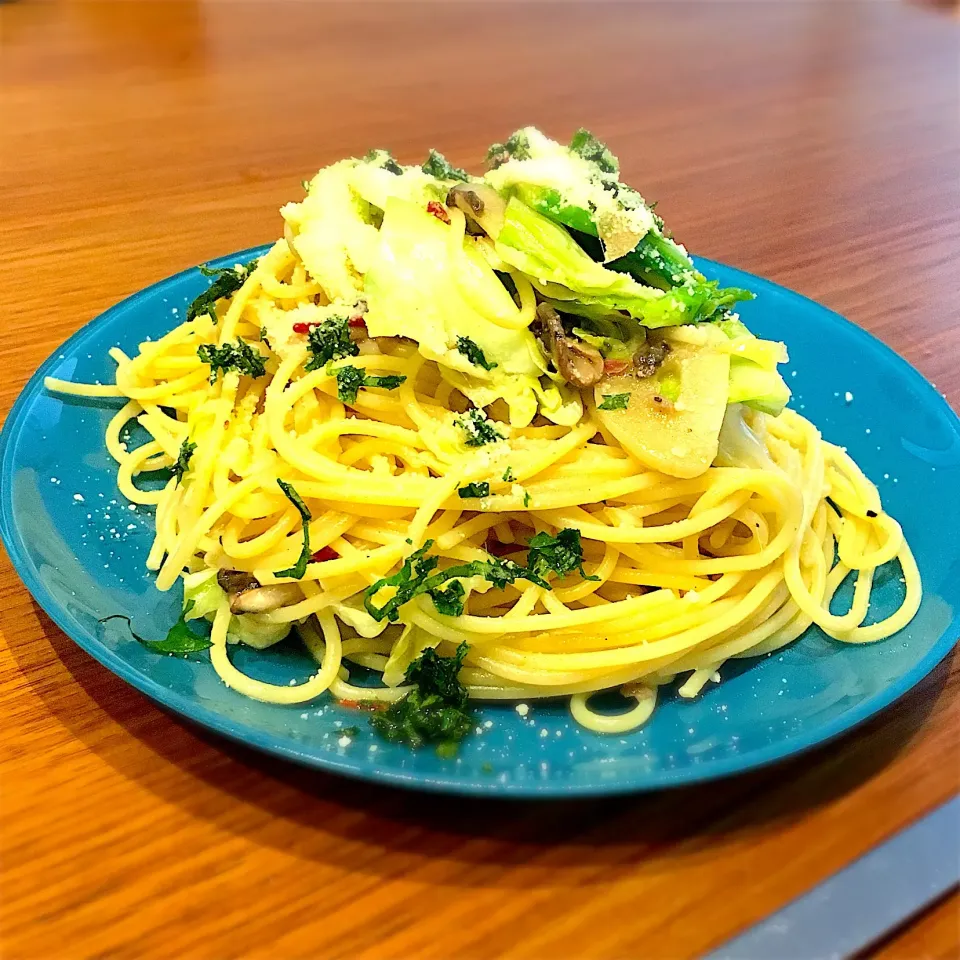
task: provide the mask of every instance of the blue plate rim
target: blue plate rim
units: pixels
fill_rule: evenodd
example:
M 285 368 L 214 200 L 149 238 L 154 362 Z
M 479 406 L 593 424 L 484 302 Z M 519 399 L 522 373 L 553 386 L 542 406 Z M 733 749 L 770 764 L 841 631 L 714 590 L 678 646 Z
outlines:
M 437 793 L 522 799 L 557 799 L 642 793 L 722 779 L 792 758 L 823 745 L 856 728 L 898 700 L 930 674 L 955 646 L 951 623 L 923 658 L 888 687 L 813 731 L 793 736 L 746 754 L 715 761 L 704 769 L 663 770 L 608 783 L 518 782 L 459 780 L 452 767 L 451 776 L 359 767 L 337 757 L 308 753 L 274 740 L 273 736 L 234 722 L 142 674 L 78 625 L 59 605 L 42 582 L 29 558 L 20 551 L 15 533 L 11 495 L 14 450 L 31 404 L 62 351 L 78 346 L 143 294 L 161 292 L 197 269 L 194 265 L 133 293 L 83 325 L 49 355 L 25 384 L 0 429 L 0 537 L 13 567 L 35 601 L 72 641 L 107 669 L 159 705 L 196 724 L 243 745 L 315 769 L 373 783 Z M 792 289 L 718 261 L 697 257 L 698 264 L 732 269 L 747 279 L 754 290 L 765 289 L 801 300 L 846 326 L 855 336 L 884 352 L 909 379 L 952 419 L 954 428 L 960 434 L 960 417 L 933 385 L 915 368 L 887 344 L 837 312 Z M 266 252 L 273 244 L 263 244 L 211 259 L 208 264 L 229 264 Z

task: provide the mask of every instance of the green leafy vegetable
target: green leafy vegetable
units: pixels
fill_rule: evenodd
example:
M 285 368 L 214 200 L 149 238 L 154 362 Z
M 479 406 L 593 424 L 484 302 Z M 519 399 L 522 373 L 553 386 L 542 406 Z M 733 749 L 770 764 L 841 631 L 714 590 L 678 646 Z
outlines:
M 457 350 L 469 360 L 472 364 L 480 366 L 485 370 L 489 371 L 497 367 L 497 363 L 488 361 L 483 351 L 471 338 L 464 336 L 457 337 Z
M 408 556 L 399 571 L 372 584 L 364 593 L 364 606 L 368 613 L 379 622 L 385 619 L 391 622 L 399 621 L 399 609 L 416 597 L 425 594 L 433 596 L 433 592 L 451 580 L 470 577 L 482 577 L 501 589 L 519 579 L 526 579 L 541 586 L 549 586 L 540 576 L 508 559 L 492 558 L 487 561 L 476 561 L 455 565 L 434 574 L 440 558 L 426 555 L 434 541 L 428 540 L 423 546 Z M 373 603 L 373 598 L 386 587 L 395 587 L 394 595 L 380 607 Z M 441 603 L 453 603 L 453 595 L 443 591 Z M 462 599 L 462 594 L 457 594 L 457 599 Z
M 325 320 L 317 326 L 309 329 L 307 346 L 312 356 L 305 366 L 307 373 L 320 368 L 330 361 L 360 354 L 359 349 L 350 337 L 348 317 L 336 317 Z
M 338 397 L 342 403 L 352 404 L 356 402 L 359 389 L 363 387 L 377 387 L 385 389 L 397 389 L 406 379 L 405 375 L 387 375 L 381 376 L 367 375 L 363 369 L 350 365 L 337 368 L 336 374 L 338 389 Z
M 505 471 L 501 479 L 506 482 L 512 482 L 516 479 L 513 473 L 512 467 L 508 466 Z
M 299 580 L 304 577 L 311 555 L 309 532 L 309 523 L 312 517 L 311 513 L 300 496 L 292 485 L 278 478 L 277 482 L 284 494 L 294 506 L 301 516 L 303 540 L 301 554 L 294 566 L 274 573 L 275 577 L 288 577 Z
M 216 304 L 218 300 L 230 296 L 237 291 L 256 268 L 258 260 L 254 259 L 246 264 L 228 268 L 210 268 L 200 265 L 199 270 L 206 277 L 215 278 L 209 288 L 194 299 L 187 309 L 186 317 L 188 321 L 193 320 L 202 315 L 207 315 L 217 323 Z
M 171 469 L 172 474 L 176 479 L 176 485 L 180 484 L 188 468 L 188 464 L 197 446 L 197 444 L 184 439 L 181 445 L 178 458 L 176 462 Z
M 469 181 L 469 176 L 467 172 L 450 164 L 442 154 L 431 148 L 427 159 L 422 165 L 423 172 L 442 180 L 448 180 Z
M 630 393 L 620 393 L 618 394 L 605 394 L 601 403 L 599 404 L 598 409 L 607 411 L 627 409 L 630 397 Z
M 464 609 L 463 599 L 465 595 L 465 590 L 460 580 L 453 580 L 447 588 L 434 588 L 428 591 L 430 597 L 439 613 L 449 616 L 461 616 Z
M 491 145 L 487 152 L 486 161 L 490 169 L 495 169 L 511 159 L 519 160 L 530 159 L 530 145 L 528 135 L 522 130 L 518 130 L 503 143 L 496 143 Z
M 592 134 L 584 128 L 580 128 L 574 135 L 570 143 L 571 152 L 597 165 L 602 172 L 615 177 L 619 175 L 619 163 L 615 155 L 601 142 Z
M 597 576 L 587 576 L 583 568 L 583 558 L 580 531 L 574 528 L 566 528 L 559 531 L 555 537 L 543 531 L 530 540 L 527 565 L 530 572 L 545 579 L 551 571 L 562 577 L 576 569 L 580 571 L 581 576 L 588 580 L 597 580 Z
M 197 352 L 201 361 L 211 366 L 210 382 L 215 383 L 218 373 L 225 373 L 232 370 L 255 379 L 264 376 L 266 372 L 265 358 L 244 340 L 238 339 L 236 344 L 226 343 L 220 346 L 208 344 L 201 345 Z
M 415 748 L 426 742 L 441 742 L 442 746 L 454 745 L 474 728 L 477 719 L 467 708 L 468 694 L 458 675 L 468 650 L 467 643 L 461 643 L 454 657 L 440 657 L 433 648 L 427 648 L 406 670 L 405 682 L 415 684 L 415 688 L 402 699 L 393 704 L 384 712 L 373 716 L 369 722 L 381 736 L 392 742 L 406 743 Z
M 186 603 L 178 619 L 170 629 L 165 639 L 156 641 L 145 639 L 133 631 L 131 619 L 125 615 L 115 614 L 99 619 L 100 624 L 116 619 L 124 620 L 132 636 L 145 647 L 155 653 L 184 656 L 207 649 L 213 644 L 208 636 L 196 634 L 188 627 L 187 616 L 195 605 L 192 600 Z
M 458 496 L 463 499 L 474 498 L 480 498 L 489 496 L 490 492 L 490 484 L 486 481 L 480 482 L 472 482 L 458 489 Z
M 365 155 L 364 160 L 372 165 L 380 167 L 392 174 L 399 175 L 403 174 L 403 169 L 390 152 L 384 149 L 372 149 Z
M 528 491 L 524 491 L 523 504 L 525 508 L 529 507 L 532 501 L 532 498 Z
M 462 429 L 465 436 L 465 442 L 467 446 L 477 447 L 505 439 L 495 426 L 486 416 L 482 409 L 472 408 L 453 421 Z

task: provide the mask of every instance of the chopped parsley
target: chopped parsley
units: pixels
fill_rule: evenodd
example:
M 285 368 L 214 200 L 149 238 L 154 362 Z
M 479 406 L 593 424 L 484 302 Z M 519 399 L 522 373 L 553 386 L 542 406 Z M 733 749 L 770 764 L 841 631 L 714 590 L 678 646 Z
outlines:
M 627 409 L 630 397 L 630 393 L 619 393 L 617 394 L 605 394 L 601 403 L 599 404 L 598 409 L 607 411 Z
M 497 430 L 493 422 L 489 421 L 484 412 L 478 408 L 472 408 L 454 420 L 455 424 L 461 428 L 465 435 L 465 442 L 467 446 L 477 447 L 505 439 Z
M 330 361 L 360 354 L 359 349 L 350 337 L 348 317 L 336 317 L 324 321 L 309 331 L 307 347 L 312 356 L 305 366 L 307 373 L 320 368 Z
M 202 315 L 207 315 L 216 323 L 218 319 L 216 312 L 216 304 L 218 300 L 230 296 L 242 287 L 245 281 L 256 268 L 258 260 L 254 259 L 246 264 L 228 268 L 210 268 L 200 265 L 199 270 L 204 276 L 214 278 L 209 288 L 198 296 L 187 308 L 186 317 L 188 321 L 193 320 Z
M 265 358 L 248 343 L 239 338 L 236 344 L 227 343 L 220 345 L 202 344 L 197 351 L 200 360 L 211 366 L 210 382 L 214 383 L 219 372 L 225 373 L 232 370 L 255 379 L 266 375 Z
M 499 365 L 494 362 L 488 361 L 483 351 L 471 338 L 464 336 L 457 337 L 457 350 L 463 355 L 473 364 L 481 367 L 485 370 L 490 371 Z
M 437 603 L 435 592 L 448 581 L 476 576 L 484 578 L 500 589 L 521 578 L 547 588 L 547 582 L 538 575 L 508 559 L 495 558 L 485 561 L 473 561 L 452 566 L 435 573 L 440 557 L 426 555 L 434 540 L 428 540 L 423 546 L 408 556 L 399 571 L 372 584 L 364 593 L 364 607 L 376 621 L 398 622 L 400 608 L 415 598 L 425 594 L 430 595 L 440 613 L 444 612 Z M 442 606 L 458 604 L 462 613 L 462 593 L 451 594 L 448 590 L 440 591 Z M 386 587 L 394 587 L 395 591 L 392 597 L 379 607 L 373 602 L 373 598 Z
M 521 130 L 514 133 L 503 143 L 496 143 L 491 145 L 487 152 L 486 161 L 490 169 L 495 169 L 511 159 L 522 160 L 530 158 L 529 136 Z
M 529 507 L 532 501 L 531 496 L 528 491 L 524 491 L 523 504 L 525 508 Z
M 269 341 L 267 328 L 265 326 L 261 326 L 260 330 L 261 340 L 269 349 L 273 349 Z
M 516 480 L 512 470 L 512 467 L 508 466 L 505 471 L 501 479 L 506 482 L 512 482 Z
M 369 723 L 385 740 L 408 744 L 416 749 L 426 742 L 440 742 L 441 746 L 450 747 L 442 754 L 449 757 L 455 750 L 455 744 L 469 733 L 476 723 L 476 717 L 467 709 L 468 697 L 467 690 L 459 679 L 459 673 L 468 650 L 466 642 L 460 644 L 453 657 L 441 657 L 430 647 L 409 665 L 404 682 L 415 684 L 414 689 L 383 712 L 372 716 Z
M 293 567 L 274 572 L 275 577 L 288 577 L 299 580 L 305 575 L 308 563 L 311 557 L 309 534 L 309 523 L 312 518 L 311 513 L 293 486 L 278 478 L 277 482 L 284 494 L 296 508 L 301 517 L 303 540 L 301 553 L 296 563 Z
M 551 571 L 562 577 L 577 569 L 585 580 L 598 580 L 597 576 L 587 576 L 583 568 L 583 557 L 580 531 L 574 528 L 566 528 L 559 531 L 555 537 L 543 531 L 530 539 L 527 563 L 528 569 L 544 580 Z
M 486 481 L 480 482 L 472 482 L 458 489 L 458 496 L 463 499 L 488 497 L 490 493 L 490 484 Z
M 181 445 L 178 458 L 176 462 L 171 469 L 172 474 L 176 479 L 176 485 L 179 485 L 187 471 L 189 462 L 197 446 L 197 444 L 184 439 Z
M 581 127 L 574 135 L 570 143 L 570 151 L 588 161 L 593 163 L 604 173 L 609 174 L 615 177 L 619 175 L 619 164 L 615 155 L 601 142 L 593 134 Z
M 367 375 L 363 369 L 350 365 L 336 369 L 336 376 L 338 387 L 338 397 L 342 403 L 351 404 L 356 402 L 359 389 L 363 387 L 376 387 L 386 389 L 397 389 L 406 379 L 405 375 L 387 375 L 383 376 Z
M 465 607 L 463 601 L 465 594 L 465 590 L 460 580 L 453 580 L 447 588 L 434 588 L 428 591 L 429 595 L 433 601 L 438 613 L 449 616 L 461 616 Z
M 145 647 L 155 653 L 184 656 L 207 649 L 213 644 L 207 635 L 196 634 L 190 629 L 186 618 L 194 606 L 194 601 L 190 600 L 186 603 L 177 620 L 163 640 L 147 640 L 133 631 L 131 619 L 127 615 L 116 614 L 101 618 L 98 622 L 103 623 L 116 619 L 124 620 L 132 636 Z
M 379 167 L 387 171 L 392 174 L 399 175 L 403 174 L 403 169 L 390 152 L 384 149 L 372 149 L 363 157 L 366 162 Z
M 469 176 L 465 170 L 454 166 L 440 153 L 434 149 L 430 149 L 427 160 L 420 166 L 424 173 L 443 180 L 469 181 Z

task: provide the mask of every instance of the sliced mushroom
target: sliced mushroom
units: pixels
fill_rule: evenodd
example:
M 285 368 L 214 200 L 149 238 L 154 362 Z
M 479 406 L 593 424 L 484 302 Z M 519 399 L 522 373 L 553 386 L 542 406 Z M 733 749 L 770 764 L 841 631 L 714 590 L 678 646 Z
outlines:
M 231 596 L 230 609 L 233 614 L 260 614 L 269 612 L 298 601 L 303 598 L 303 592 L 297 584 L 283 583 L 257 587 Z
M 217 577 L 218 584 L 228 595 L 237 594 L 260 587 L 260 583 L 253 575 L 248 572 L 230 569 L 223 569 L 218 572 Z
M 594 386 L 602 377 L 604 372 L 604 362 L 601 354 L 596 348 L 566 334 L 558 313 L 548 304 L 542 303 L 537 306 L 537 315 L 541 323 L 545 341 L 549 349 L 557 370 L 568 383 L 579 388 Z
M 506 203 L 491 186 L 481 183 L 460 183 L 451 188 L 446 196 L 446 205 L 461 210 L 467 218 L 477 223 L 488 236 L 497 239 L 504 223 Z

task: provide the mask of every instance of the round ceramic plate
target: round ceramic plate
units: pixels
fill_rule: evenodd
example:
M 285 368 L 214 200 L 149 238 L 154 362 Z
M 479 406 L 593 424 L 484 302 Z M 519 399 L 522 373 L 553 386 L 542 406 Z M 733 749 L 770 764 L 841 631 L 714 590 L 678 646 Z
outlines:
M 259 749 L 326 770 L 393 784 L 457 793 L 547 797 L 641 791 L 721 777 L 791 756 L 848 730 L 908 691 L 944 657 L 957 638 L 960 611 L 960 421 L 933 386 L 888 348 L 836 314 L 786 289 L 723 265 L 700 260 L 702 272 L 726 285 L 752 288 L 758 298 L 741 309 L 744 320 L 759 336 L 786 341 L 792 359 L 784 374 L 794 394 L 792 405 L 818 425 L 826 438 L 846 446 L 880 490 L 885 505 L 902 523 L 919 563 L 926 593 L 919 613 L 906 630 L 878 644 L 860 646 L 838 644 L 813 628 L 788 648 L 760 660 L 744 660 L 722 667 L 722 680 L 691 702 L 667 693 L 646 727 L 624 736 L 597 735 L 573 724 L 564 702 L 534 703 L 524 717 L 511 705 L 480 706 L 478 728 L 453 759 L 382 742 L 369 727 L 365 714 L 337 706 L 328 696 L 304 706 L 285 707 L 254 702 L 223 686 L 204 654 L 188 660 L 156 656 L 134 641 L 120 620 L 99 625 L 105 615 L 126 614 L 142 636 L 163 637 L 179 613 L 180 592 L 159 593 L 144 565 L 153 531 L 152 511 L 126 503 L 115 485 L 115 466 L 103 446 L 104 429 L 118 402 L 77 400 L 48 395 L 42 381 L 45 375 L 85 381 L 110 379 L 113 366 L 106 353 L 115 344 L 132 354 L 143 339 L 157 338 L 183 319 L 184 308 L 208 282 L 193 268 L 130 297 L 80 330 L 43 364 L 18 398 L 0 438 L 0 531 L 14 565 L 38 603 L 69 636 L 103 665 L 164 706 L 212 730 Z M 279 684 L 303 681 L 315 668 L 300 645 L 290 640 L 261 653 L 241 647 L 233 654 L 240 669 Z M 870 619 L 886 616 L 903 596 L 900 569 L 892 564 L 878 573 Z M 253 249 L 217 261 L 223 267 L 263 252 Z

